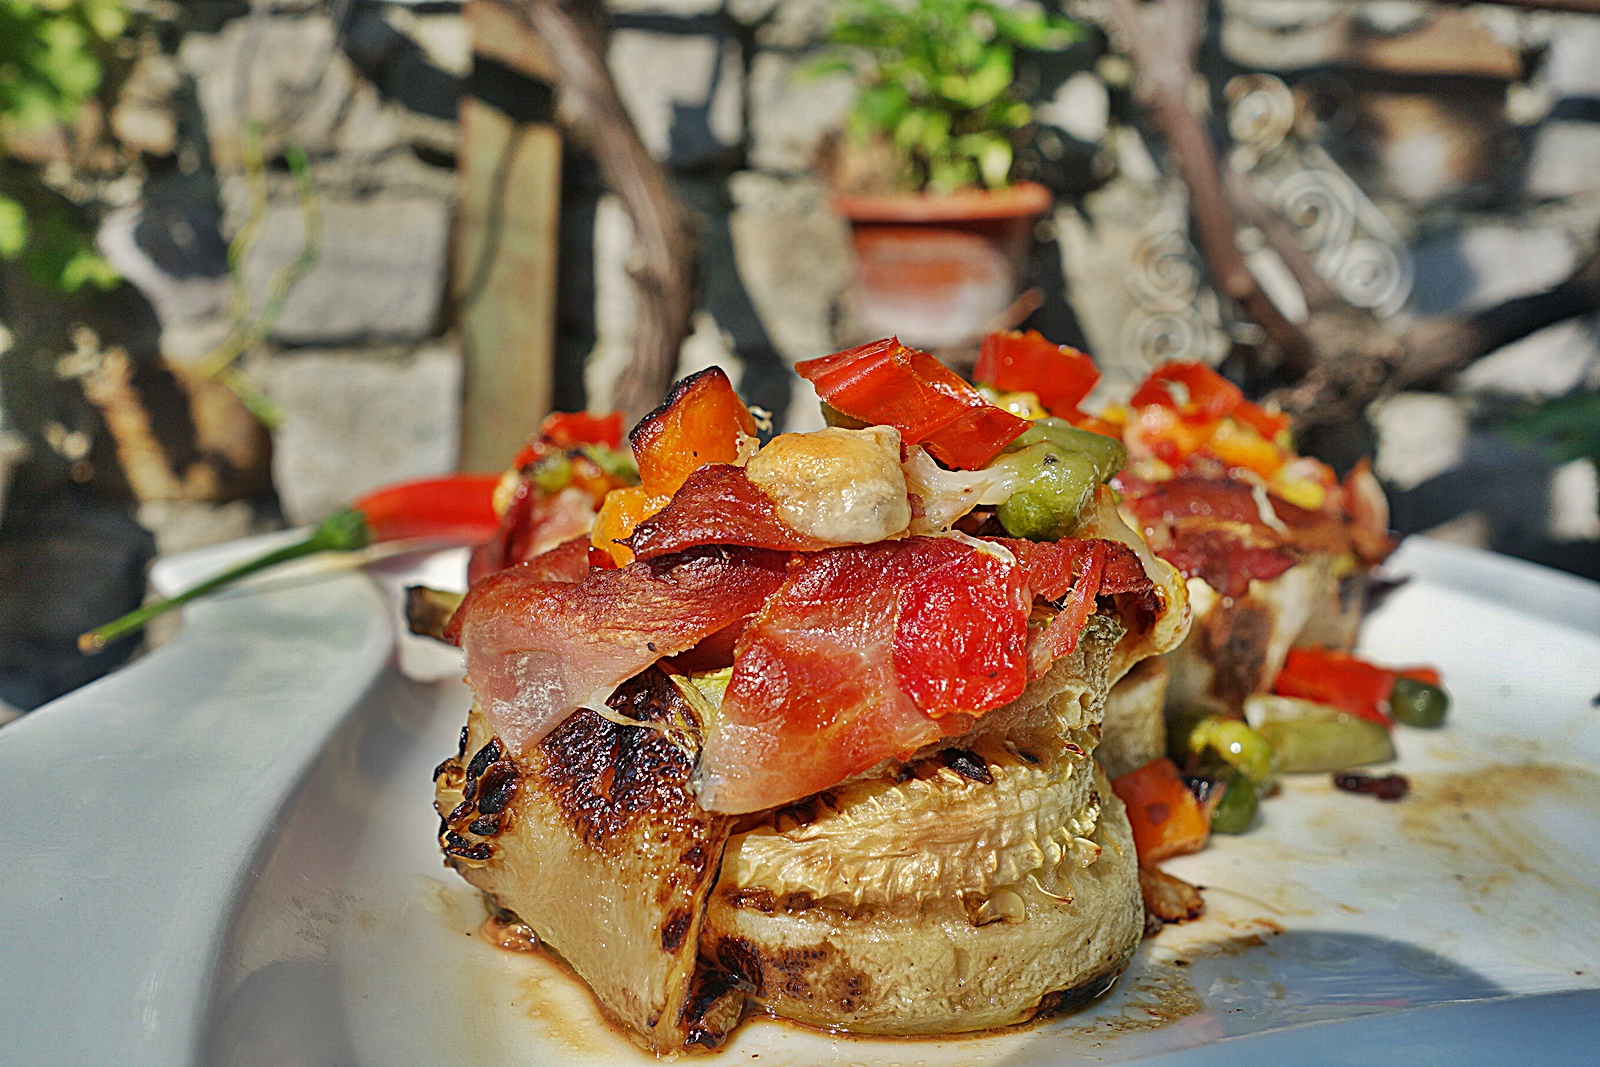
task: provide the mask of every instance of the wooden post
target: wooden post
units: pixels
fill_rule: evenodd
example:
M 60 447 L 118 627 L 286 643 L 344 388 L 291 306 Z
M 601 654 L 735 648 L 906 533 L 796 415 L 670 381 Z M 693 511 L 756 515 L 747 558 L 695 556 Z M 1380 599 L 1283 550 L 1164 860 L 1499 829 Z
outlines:
M 551 121 L 523 121 L 469 93 L 461 103 L 460 203 L 455 236 L 452 290 L 466 356 L 461 464 L 463 470 L 492 470 L 504 468 L 550 409 L 552 398 L 558 228 L 560 212 L 561 138 Z M 491 0 L 471 0 L 464 10 L 473 35 L 475 56 L 548 84 L 552 71 L 540 41 L 524 23 Z

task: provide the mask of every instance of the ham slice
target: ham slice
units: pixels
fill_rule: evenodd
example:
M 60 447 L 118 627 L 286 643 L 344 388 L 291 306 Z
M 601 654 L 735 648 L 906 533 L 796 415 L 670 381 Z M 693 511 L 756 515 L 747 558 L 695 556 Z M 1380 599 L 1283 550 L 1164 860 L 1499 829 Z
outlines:
M 821 791 L 890 757 L 904 756 L 945 733 L 936 716 L 957 711 L 978 714 L 1002 705 L 1020 693 L 1027 680 L 1026 621 L 1030 602 L 1021 571 L 1012 561 L 955 539 L 917 537 L 900 541 L 836 548 L 806 556 L 741 636 L 730 682 L 704 744 L 698 775 L 699 802 L 710 811 L 738 813 L 767 809 Z
M 473 586 L 445 633 L 465 650 L 467 676 L 495 731 L 512 753 L 521 755 L 580 707 L 600 706 L 619 684 L 664 657 L 684 652 L 706 637 L 757 611 L 785 580 L 786 557 L 757 549 L 712 549 L 654 562 L 638 562 L 617 570 L 593 569 L 578 583 L 540 580 L 538 568 L 515 567 L 497 572 Z
M 727 464 L 713 464 L 694 470 L 664 509 L 639 524 L 627 543 L 637 559 L 648 560 L 700 545 L 733 545 L 784 551 L 817 551 L 831 546 L 827 543 L 797 531 L 782 521 L 772 500 L 750 481 L 742 468 Z

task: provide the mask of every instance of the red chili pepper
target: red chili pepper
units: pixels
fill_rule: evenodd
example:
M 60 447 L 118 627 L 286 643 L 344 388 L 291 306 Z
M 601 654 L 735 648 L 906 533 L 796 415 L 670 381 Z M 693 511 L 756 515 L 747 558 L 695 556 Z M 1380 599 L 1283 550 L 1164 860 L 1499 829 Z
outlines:
M 494 512 L 492 499 L 501 476 L 494 474 L 458 474 L 388 486 L 362 497 L 352 505 L 366 520 L 373 541 L 387 541 L 423 537 L 478 542 L 499 530 L 500 518 Z
M 929 354 L 902 345 L 897 339 L 891 338 L 797 364 L 796 371 L 811 382 L 824 402 L 844 414 L 869 423 L 899 428 L 904 444 L 923 444 L 937 459 L 956 469 L 976 470 L 984 466 L 1031 424 L 988 402 L 977 390 Z
M 325 551 L 357 551 L 375 541 L 426 538 L 476 543 L 494 534 L 500 525 L 491 503 L 499 475 L 465 474 L 405 483 L 381 489 L 328 517 L 305 538 L 245 561 L 174 596 L 152 601 L 113 621 L 79 636 L 78 645 L 85 654 L 98 652 L 114 641 L 141 630 L 154 617 L 249 575 L 287 561 Z
M 1296 648 L 1289 651 L 1284 666 L 1273 683 L 1273 692 L 1279 695 L 1310 700 L 1336 707 L 1349 713 L 1387 726 L 1391 723 L 1388 711 L 1389 696 L 1398 672 L 1377 666 L 1346 653 L 1316 648 Z
M 1033 392 L 1051 415 L 1070 419 L 1082 401 L 1100 380 L 1100 371 L 1089 356 L 1069 346 L 1053 344 L 1037 331 L 1019 332 L 992 332 L 984 337 L 974 372 L 974 380 L 1004 392 Z

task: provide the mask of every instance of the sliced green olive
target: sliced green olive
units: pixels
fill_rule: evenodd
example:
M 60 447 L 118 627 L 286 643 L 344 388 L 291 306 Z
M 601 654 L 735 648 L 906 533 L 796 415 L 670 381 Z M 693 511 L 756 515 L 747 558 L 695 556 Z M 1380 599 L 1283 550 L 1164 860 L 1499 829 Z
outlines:
M 1391 761 L 1396 756 L 1388 729 L 1372 721 L 1337 712 L 1329 717 L 1285 719 L 1261 723 L 1258 732 L 1271 746 L 1276 756 L 1278 771 L 1285 773 L 1317 773 Z
M 1220 777 L 1225 787 L 1222 797 L 1213 811 L 1210 824 L 1212 831 L 1230 834 L 1246 833 L 1254 821 L 1259 807 L 1259 795 L 1256 787 L 1249 778 L 1234 768 L 1228 767 L 1222 770 Z
M 1254 788 L 1265 788 L 1271 781 L 1274 770 L 1274 751 L 1261 734 L 1242 721 L 1209 716 L 1197 724 L 1189 733 L 1186 744 L 1189 753 L 1202 757 L 1208 748 L 1226 764 L 1247 778 Z
M 1092 459 L 1100 482 L 1106 482 L 1126 465 L 1127 455 L 1122 443 L 1113 438 L 1080 429 L 1059 418 L 1047 417 L 1037 421 L 1008 447 L 1009 452 L 1019 451 L 1044 442 L 1054 443 L 1066 450 L 1086 454 Z
M 1055 541 L 1071 535 L 1078 525 L 1082 512 L 1093 500 L 1100 480 L 1092 457 L 1082 452 L 1069 450 L 1054 442 L 1044 441 L 1030 446 L 997 461 L 1013 468 L 1019 474 L 1019 483 L 1026 487 L 1013 492 L 997 509 L 996 515 L 1010 535 L 1038 541 Z
M 1395 680 L 1390 695 L 1391 716 L 1398 722 L 1412 727 L 1433 728 L 1442 725 L 1448 713 L 1449 697 L 1442 688 L 1425 682 L 1401 676 Z

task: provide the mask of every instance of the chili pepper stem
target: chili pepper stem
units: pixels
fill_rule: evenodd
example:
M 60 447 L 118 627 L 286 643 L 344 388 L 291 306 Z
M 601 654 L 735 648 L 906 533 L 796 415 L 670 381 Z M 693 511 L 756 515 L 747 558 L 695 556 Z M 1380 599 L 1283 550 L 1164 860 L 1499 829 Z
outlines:
M 278 564 L 324 551 L 354 551 L 365 547 L 371 541 L 371 533 L 364 515 L 359 511 L 347 508 L 337 512 L 324 521 L 303 539 L 237 565 L 174 596 L 152 601 L 110 622 L 80 635 L 77 643 L 83 654 L 97 654 L 114 641 L 139 631 L 153 619 L 183 604 L 252 574 Z

